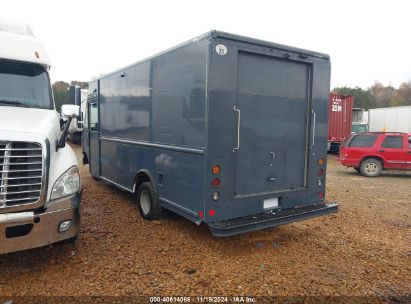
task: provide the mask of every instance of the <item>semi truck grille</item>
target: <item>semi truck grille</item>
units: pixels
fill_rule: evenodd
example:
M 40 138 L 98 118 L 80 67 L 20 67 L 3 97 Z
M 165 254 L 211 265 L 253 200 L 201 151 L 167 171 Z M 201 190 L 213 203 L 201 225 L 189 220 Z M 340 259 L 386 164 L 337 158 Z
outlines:
M 1 179 L 0 188 L 0 207 L 10 207 L 25 204 L 35 203 L 39 200 L 41 191 L 42 183 L 43 167 L 42 148 L 40 144 L 28 142 L 21 142 L 13 141 L 11 142 L 0 142 L 0 175 Z

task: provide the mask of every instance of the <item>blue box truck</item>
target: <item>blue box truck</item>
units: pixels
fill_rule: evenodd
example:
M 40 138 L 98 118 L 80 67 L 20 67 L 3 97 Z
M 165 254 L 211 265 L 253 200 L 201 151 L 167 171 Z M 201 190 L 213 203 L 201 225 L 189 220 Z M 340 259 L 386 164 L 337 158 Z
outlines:
M 135 194 L 141 215 L 148 220 L 160 218 L 165 208 L 197 224 L 206 223 L 214 236 L 229 236 L 337 212 L 338 204 L 324 202 L 326 168 L 328 98 L 330 86 L 330 60 L 328 55 L 217 31 L 212 31 L 166 51 L 93 80 L 90 84 L 83 138 L 83 163 L 89 163 L 90 172 L 93 177 Z

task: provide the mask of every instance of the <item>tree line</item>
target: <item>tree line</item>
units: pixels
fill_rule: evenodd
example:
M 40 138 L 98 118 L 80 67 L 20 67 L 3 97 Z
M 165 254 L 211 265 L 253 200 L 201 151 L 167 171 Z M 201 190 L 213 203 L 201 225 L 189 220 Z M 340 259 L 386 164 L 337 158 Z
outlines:
M 88 89 L 88 82 L 78 81 L 71 81 L 70 83 L 63 81 L 57 81 L 52 84 L 53 93 L 56 107 L 56 109 L 59 113 L 61 110 L 61 106 L 64 104 L 69 104 L 70 102 L 69 89 L 70 85 L 76 85 L 81 87 L 81 89 Z
M 359 87 L 335 87 L 332 91 L 339 94 L 348 95 L 354 95 L 354 107 L 368 109 L 374 108 L 389 107 L 411 105 L 411 81 L 401 83 L 398 89 L 397 89 L 390 85 L 385 86 L 379 82 L 375 82 L 371 87 L 365 90 Z
M 395 88 L 390 85 L 386 86 L 376 81 L 370 88 L 364 89 L 357 87 L 337 87 L 332 90 L 332 92 L 345 95 L 354 95 L 354 107 L 367 109 L 374 108 L 397 106 L 411 105 L 411 81 L 408 81 L 401 84 L 398 89 Z M 81 87 L 81 89 L 88 89 L 88 82 L 78 81 L 71 81 L 70 83 L 62 81 L 58 81 L 53 83 L 52 87 L 57 111 L 61 111 L 61 105 L 70 103 L 69 98 L 69 85 L 77 85 Z

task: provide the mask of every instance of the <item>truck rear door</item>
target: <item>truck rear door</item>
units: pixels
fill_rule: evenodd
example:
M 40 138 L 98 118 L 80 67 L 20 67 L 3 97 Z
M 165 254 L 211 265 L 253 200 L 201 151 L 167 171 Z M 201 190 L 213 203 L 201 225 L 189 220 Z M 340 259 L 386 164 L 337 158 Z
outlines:
M 306 158 L 307 148 L 307 129 L 309 105 L 309 90 L 310 66 L 304 63 L 288 61 L 279 58 L 244 52 L 239 52 L 238 57 L 237 88 L 237 102 L 233 110 L 237 113 L 237 144 L 235 148 L 235 195 L 242 195 L 298 189 L 305 187 Z

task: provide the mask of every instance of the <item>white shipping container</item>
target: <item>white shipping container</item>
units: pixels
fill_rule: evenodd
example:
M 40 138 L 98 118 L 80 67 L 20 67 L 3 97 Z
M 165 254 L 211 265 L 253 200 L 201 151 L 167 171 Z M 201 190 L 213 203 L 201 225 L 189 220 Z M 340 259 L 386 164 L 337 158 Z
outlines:
M 369 110 L 369 131 L 374 132 L 398 132 L 411 133 L 411 106 L 400 106 L 398 107 L 378 108 Z

